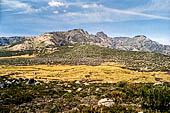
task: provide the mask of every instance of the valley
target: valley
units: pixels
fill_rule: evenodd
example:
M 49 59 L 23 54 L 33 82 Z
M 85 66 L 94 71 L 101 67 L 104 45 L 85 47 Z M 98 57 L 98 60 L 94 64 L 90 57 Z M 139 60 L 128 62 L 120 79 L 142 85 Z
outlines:
M 95 35 L 90 35 L 86 32 L 80 29 L 75 29 L 67 32 L 52 32 L 33 37 L 21 39 L 21 41 L 5 46 L 0 47 L 0 112 L 4 113 L 9 112 L 35 112 L 42 113 L 40 112 L 78 113 L 98 112 L 101 113 L 118 113 L 122 112 L 131 113 L 156 113 L 169 112 L 170 100 L 170 65 L 169 46 L 159 44 L 142 35 L 137 36 L 133 38 L 124 37 L 119 37 L 111 38 L 102 32 L 99 32 Z

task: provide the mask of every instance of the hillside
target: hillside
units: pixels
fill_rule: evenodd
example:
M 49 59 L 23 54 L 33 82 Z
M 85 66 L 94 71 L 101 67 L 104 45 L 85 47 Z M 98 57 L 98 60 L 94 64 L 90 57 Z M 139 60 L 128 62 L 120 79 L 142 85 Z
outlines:
M 99 65 L 104 62 L 115 62 L 113 63 L 124 65 L 123 68 L 140 71 L 169 71 L 170 69 L 170 56 L 168 56 L 160 54 L 146 52 L 128 51 L 112 49 L 98 46 L 94 45 L 82 44 L 71 44 L 63 46 L 57 48 L 54 53 L 39 53 L 39 51 L 30 51 L 26 53 L 29 54 L 35 54 L 38 56 L 34 58 L 25 58 L 5 59 L 0 59 L 0 65 L 4 65 L 8 64 L 15 65 L 26 65 L 49 64 L 54 65 L 59 64 L 80 65 Z M 22 54 L 22 52 L 19 53 Z
M 74 44 L 75 43 L 83 43 L 93 45 L 97 45 L 102 47 L 106 47 L 108 48 L 124 50 L 133 51 L 142 51 L 159 53 L 167 55 L 170 55 L 170 46 L 166 45 L 163 45 L 151 40 L 145 36 L 143 35 L 139 35 L 132 38 L 126 37 L 116 37 L 112 38 L 107 36 L 107 35 L 102 32 L 99 32 L 95 35 L 90 34 L 87 32 L 81 29 L 75 29 L 64 32 L 51 32 L 42 34 L 38 36 L 29 38 L 30 39 L 25 39 L 25 40 L 12 45 L 8 48 L 11 50 L 19 51 L 22 50 L 30 50 L 47 51 L 45 50 L 55 51 L 56 47 L 62 46 L 67 44 L 70 43 Z

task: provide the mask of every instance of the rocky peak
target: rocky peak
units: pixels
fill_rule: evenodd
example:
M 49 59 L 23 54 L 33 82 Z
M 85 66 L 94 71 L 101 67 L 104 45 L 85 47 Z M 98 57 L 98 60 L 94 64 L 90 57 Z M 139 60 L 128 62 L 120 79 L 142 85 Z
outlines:
M 140 40 L 151 40 L 144 35 L 138 35 L 134 37 L 133 38 L 133 39 Z
M 103 32 L 98 32 L 97 31 L 96 36 L 102 38 L 107 38 L 108 36 Z
M 85 34 L 89 34 L 87 32 L 82 29 L 75 29 L 67 31 L 70 33 L 78 33 Z

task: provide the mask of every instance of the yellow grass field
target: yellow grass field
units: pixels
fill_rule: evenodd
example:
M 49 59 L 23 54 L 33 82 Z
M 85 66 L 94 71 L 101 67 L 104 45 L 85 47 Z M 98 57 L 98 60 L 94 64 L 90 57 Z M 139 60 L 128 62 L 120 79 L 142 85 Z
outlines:
M 0 76 L 2 76 L 7 75 L 11 73 L 19 73 L 15 75 L 11 75 L 11 77 L 16 78 L 32 78 L 45 81 L 61 80 L 65 81 L 84 80 L 82 79 L 89 80 L 103 80 L 98 82 L 100 82 L 104 83 L 108 82 L 110 83 L 114 83 L 122 81 L 126 81 L 131 83 L 144 82 L 156 82 L 155 79 L 155 78 L 159 78 L 163 79 L 160 81 L 170 82 L 170 75 L 166 74 L 166 72 L 138 72 L 121 68 L 120 65 L 118 65 L 111 63 L 104 63 L 98 66 L 92 66 L 80 65 L 76 66 L 66 65 L 42 65 L 24 66 L 20 66 L 4 65 L 0 66 Z
M 0 59 L 6 59 L 19 58 L 32 58 L 36 56 L 34 55 L 19 55 L 21 56 L 17 56 L 5 57 L 0 57 Z

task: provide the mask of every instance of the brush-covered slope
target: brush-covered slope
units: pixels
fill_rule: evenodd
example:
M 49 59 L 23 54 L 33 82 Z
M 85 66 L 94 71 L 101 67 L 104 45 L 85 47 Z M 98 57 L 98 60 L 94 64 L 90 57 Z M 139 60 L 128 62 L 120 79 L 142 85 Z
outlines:
M 68 44 L 70 45 L 65 45 L 57 48 L 55 52 L 51 53 L 41 54 L 43 53 L 38 53 L 35 51 L 33 51 L 33 55 L 34 54 L 40 55 L 34 58 L 27 58 L 23 59 L 19 58 L 11 59 L 1 59 L 0 61 L 0 65 L 4 65 L 8 64 L 13 65 L 28 65 L 47 64 L 51 65 L 54 64 L 54 65 L 59 64 L 80 65 L 99 65 L 104 62 L 114 62 L 114 63 L 123 65 L 124 68 L 141 71 L 169 71 L 170 69 L 170 56 L 163 55 L 161 54 L 146 52 L 128 51 L 112 49 L 98 46 L 94 45 L 84 44 Z

